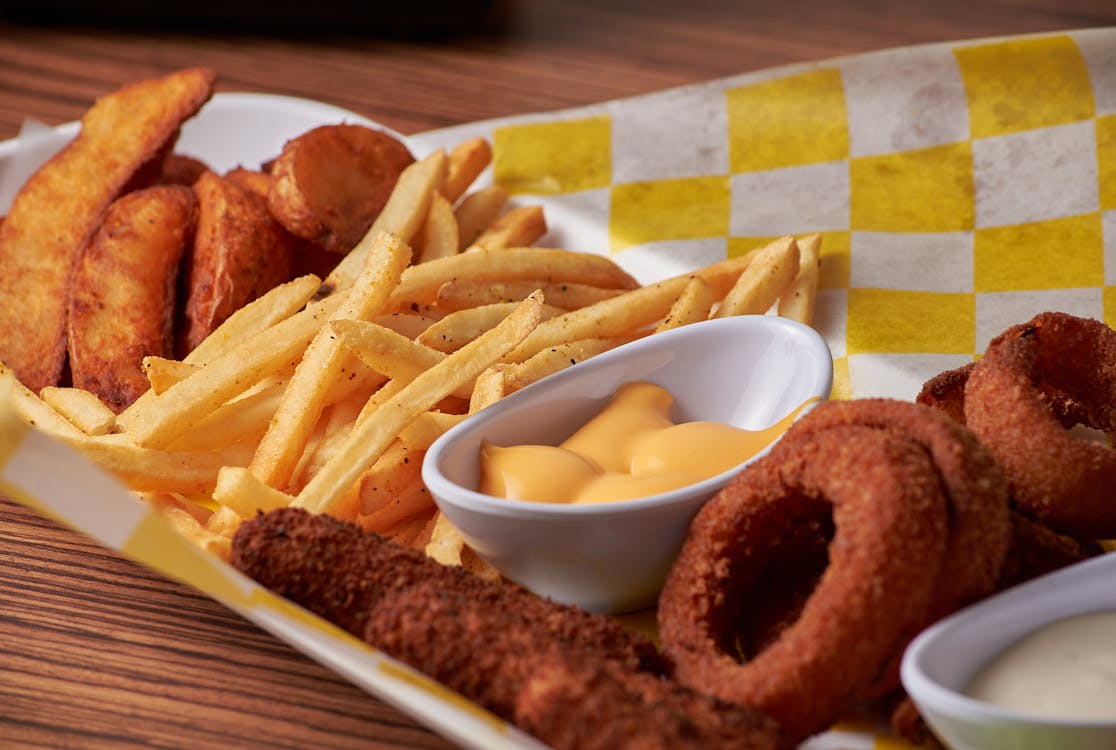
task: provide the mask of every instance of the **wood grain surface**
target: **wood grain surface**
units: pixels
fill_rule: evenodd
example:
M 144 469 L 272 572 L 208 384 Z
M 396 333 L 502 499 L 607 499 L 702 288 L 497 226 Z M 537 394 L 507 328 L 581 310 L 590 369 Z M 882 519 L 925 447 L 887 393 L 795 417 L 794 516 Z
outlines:
M 779 65 L 910 44 L 1116 24 L 1116 5 L 1109 0 L 864 0 L 860 2 L 686 0 L 646 0 L 470 3 L 475 12 L 455 14 L 451 29 L 420 12 L 406 21 L 348 20 L 341 29 L 316 17 L 267 24 L 259 1 L 236 24 L 200 26 L 181 16 L 153 23 L 76 21 L 65 9 L 83 4 L 49 3 L 44 18 L 26 19 L 26 3 L 0 2 L 0 139 L 13 137 L 27 117 L 53 124 L 79 118 L 94 98 L 132 80 L 200 64 L 220 70 L 219 91 L 257 91 L 313 98 L 356 111 L 408 134 L 483 118 L 581 105 Z M 450 744 L 205 597 L 118 557 L 22 507 L 0 499 L 0 748 L 229 748 L 446 748 Z

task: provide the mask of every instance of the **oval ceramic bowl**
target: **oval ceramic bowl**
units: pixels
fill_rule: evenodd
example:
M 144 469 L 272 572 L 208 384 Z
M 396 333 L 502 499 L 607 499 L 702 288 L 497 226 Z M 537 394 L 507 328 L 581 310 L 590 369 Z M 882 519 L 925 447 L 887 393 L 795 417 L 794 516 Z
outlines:
M 1116 747 L 1116 723 L 1042 718 L 1002 708 L 966 696 L 962 690 L 988 660 L 1027 634 L 1047 624 L 1072 615 L 1116 609 L 1116 553 L 1086 561 L 1015 587 L 942 620 L 919 635 L 906 650 L 901 667 L 902 682 L 930 727 L 947 747 L 957 750 L 1108 750 Z
M 832 357 L 824 341 L 812 328 L 775 316 L 745 316 L 706 321 L 650 336 L 597 356 L 506 397 L 443 435 L 427 452 L 422 476 L 439 507 L 477 553 L 505 576 L 544 596 L 599 612 L 633 611 L 653 604 L 695 512 L 739 471 L 740 466 L 697 484 L 674 491 L 627 501 L 588 505 L 561 505 L 506 500 L 478 493 L 479 450 L 483 440 L 499 445 L 560 443 L 602 409 L 622 384 L 643 379 L 664 387 L 675 396 L 674 421 L 714 420 L 753 430 L 767 428 L 807 401 L 828 398 L 832 382 Z

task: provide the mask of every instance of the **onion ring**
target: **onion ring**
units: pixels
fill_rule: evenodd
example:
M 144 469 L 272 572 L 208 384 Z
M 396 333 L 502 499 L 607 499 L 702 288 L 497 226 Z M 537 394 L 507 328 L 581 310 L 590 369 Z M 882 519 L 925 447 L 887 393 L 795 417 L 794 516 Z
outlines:
M 809 436 L 794 426 L 769 454 L 740 474 L 698 513 L 660 597 L 658 619 L 664 653 L 674 677 L 683 683 L 729 701 L 755 707 L 776 718 L 792 741 L 799 741 L 829 726 L 871 685 L 917 623 L 925 621 L 947 540 L 946 508 L 939 477 L 924 448 L 883 431 L 859 426 L 840 426 Z M 790 530 L 832 514 L 834 534 L 829 546 L 829 563 L 798 617 L 773 643 L 745 664 L 738 661 L 732 641 L 733 624 L 747 608 L 748 595 Z
M 1042 313 L 1026 323 L 1013 326 L 995 338 L 969 376 L 964 399 L 965 421 L 1003 466 L 1017 508 L 1040 523 L 1071 537 L 1096 538 L 1116 536 L 1116 504 L 1111 496 L 1116 483 L 1116 452 L 1107 446 L 1075 438 L 1064 427 L 1077 423 L 1116 435 L 1116 332 L 1101 322 L 1060 313 Z
M 1012 528 L 1010 520 L 1007 486 L 1002 473 L 993 456 L 968 429 L 931 408 L 885 399 L 861 399 L 852 401 L 831 401 L 819 405 L 801 425 L 801 433 L 813 434 L 842 425 L 858 425 L 893 431 L 916 443 L 929 453 L 945 492 L 950 531 L 945 556 L 930 608 L 928 624 L 993 591 L 1011 540 Z

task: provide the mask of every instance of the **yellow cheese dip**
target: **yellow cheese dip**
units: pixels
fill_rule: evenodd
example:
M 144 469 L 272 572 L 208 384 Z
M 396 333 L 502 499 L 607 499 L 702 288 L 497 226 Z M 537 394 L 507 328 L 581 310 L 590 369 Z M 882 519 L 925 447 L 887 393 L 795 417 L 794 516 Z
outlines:
M 510 499 L 555 503 L 599 503 L 643 497 L 683 487 L 720 474 L 761 451 L 785 431 L 800 409 L 769 428 L 754 432 L 707 420 L 675 424 L 669 415 L 674 399 L 666 389 L 644 381 L 622 385 L 606 408 L 559 446 L 531 445 L 500 447 L 485 443 L 480 451 L 481 473 L 480 492 Z
M 1001 707 L 1032 715 L 1058 719 L 1116 721 L 1116 610 L 1072 616 L 1049 624 L 1024 637 L 995 657 L 981 669 L 965 690 L 969 696 Z

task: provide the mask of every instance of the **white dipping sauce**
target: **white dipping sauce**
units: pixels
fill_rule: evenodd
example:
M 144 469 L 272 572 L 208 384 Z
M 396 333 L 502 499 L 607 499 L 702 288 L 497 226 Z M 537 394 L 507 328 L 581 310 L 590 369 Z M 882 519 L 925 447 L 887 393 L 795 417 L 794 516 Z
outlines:
M 971 697 L 1020 712 L 1050 718 L 1104 721 L 1116 721 L 1116 611 L 1105 611 L 1073 616 L 1053 622 L 1024 637 L 990 660 L 969 683 L 965 691 Z

